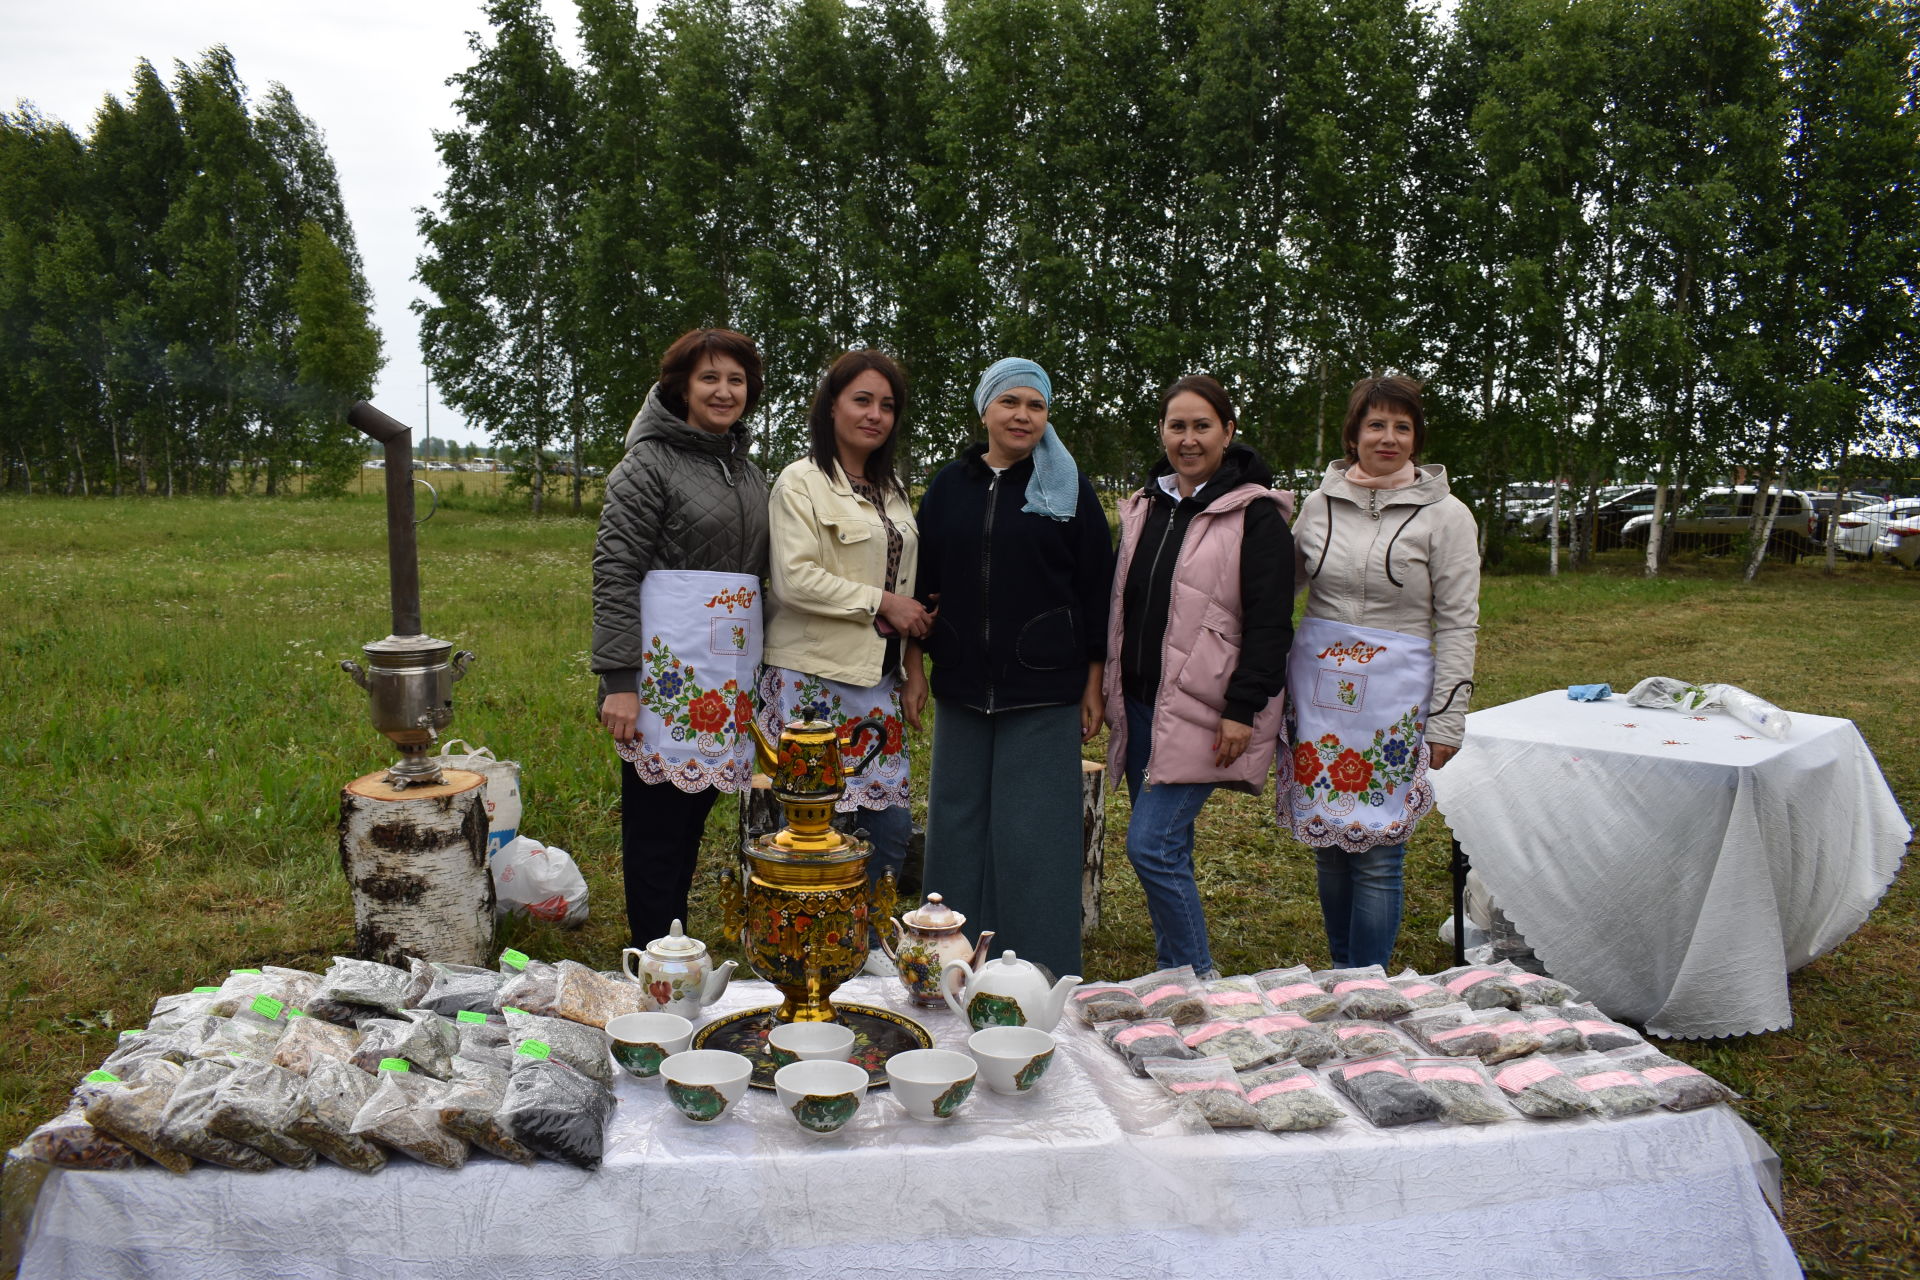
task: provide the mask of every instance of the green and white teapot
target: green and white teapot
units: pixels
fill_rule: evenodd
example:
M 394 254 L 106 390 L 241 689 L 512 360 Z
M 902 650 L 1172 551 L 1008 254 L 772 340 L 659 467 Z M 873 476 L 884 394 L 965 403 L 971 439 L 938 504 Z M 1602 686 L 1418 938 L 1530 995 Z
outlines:
M 1058 1022 L 1069 993 L 1083 981 L 1079 975 L 1063 976 L 1049 988 L 1044 972 L 1031 962 L 1019 960 L 1013 950 L 1007 950 L 998 958 L 971 972 L 963 962 L 949 962 L 942 971 L 942 987 L 948 1005 L 977 1031 L 989 1026 L 1027 1026 L 1050 1032 Z

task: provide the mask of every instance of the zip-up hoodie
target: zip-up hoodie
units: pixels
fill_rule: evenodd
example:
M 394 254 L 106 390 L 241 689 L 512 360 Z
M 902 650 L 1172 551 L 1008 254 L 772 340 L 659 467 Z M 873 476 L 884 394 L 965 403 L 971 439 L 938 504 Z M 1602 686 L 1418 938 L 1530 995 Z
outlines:
M 1330 464 L 1319 487 L 1302 502 L 1293 530 L 1297 559 L 1296 581 L 1307 585 L 1307 616 L 1432 639 L 1434 674 L 1425 732 L 1428 742 L 1460 745 L 1472 689 L 1478 615 L 1479 561 L 1476 524 L 1469 510 L 1450 494 L 1444 466 L 1421 465 L 1416 483 L 1400 489 L 1372 489 L 1348 483 L 1344 459 Z
M 609 476 L 593 561 L 592 669 L 600 676 L 600 695 L 636 691 L 647 641 L 640 615 L 640 583 L 651 570 L 703 570 L 766 577 L 769 564 L 767 478 L 747 454 L 751 435 L 741 422 L 719 435 L 690 425 L 663 405 L 655 384 L 627 432 L 625 455 Z
M 1034 465 L 1030 457 L 996 475 L 983 459 L 987 445 L 977 442 L 935 476 L 919 507 L 920 557 L 916 595 L 927 608 L 939 608 L 933 629 L 923 644 L 935 663 L 930 680 L 933 695 L 986 713 L 1079 702 L 1085 690 L 1089 663 L 1106 658 L 1108 593 L 1112 571 L 1112 546 L 1104 513 L 1085 475 L 1079 476 L 1077 509 L 1067 522 L 1021 511 Z

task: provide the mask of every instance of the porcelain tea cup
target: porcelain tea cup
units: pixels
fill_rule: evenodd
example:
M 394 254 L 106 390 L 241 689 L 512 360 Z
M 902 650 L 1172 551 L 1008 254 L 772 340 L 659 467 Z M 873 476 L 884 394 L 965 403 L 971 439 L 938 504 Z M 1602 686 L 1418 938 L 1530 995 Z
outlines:
M 746 1093 L 752 1070 L 752 1062 L 740 1054 L 723 1050 L 697 1049 L 674 1054 L 663 1061 L 660 1068 L 669 1099 L 682 1114 L 697 1122 L 709 1122 L 718 1118 Z
M 692 1023 L 684 1017 L 667 1013 L 645 1012 L 620 1015 L 608 1021 L 605 1028 L 612 1042 L 612 1054 L 617 1063 L 633 1077 L 650 1078 L 657 1075 L 664 1059 L 687 1050 L 693 1031 Z
M 853 1050 L 855 1039 L 852 1029 L 837 1023 L 793 1023 L 776 1026 L 768 1036 L 769 1053 L 778 1068 L 800 1061 L 832 1060 L 846 1061 Z
M 951 1118 L 971 1094 L 978 1076 L 978 1069 L 974 1060 L 966 1054 L 940 1049 L 915 1049 L 896 1054 L 887 1060 L 885 1068 L 893 1096 L 913 1118 L 925 1121 L 943 1121 Z
M 1030 1091 L 1046 1072 L 1053 1058 L 1056 1042 L 1051 1033 L 1026 1026 L 991 1026 L 975 1032 L 968 1038 L 968 1048 L 989 1088 L 998 1093 L 1011 1095 Z
M 869 1078 L 866 1070 L 847 1062 L 821 1059 L 797 1062 L 779 1069 L 774 1076 L 774 1085 L 780 1102 L 804 1129 L 821 1134 L 837 1131 L 858 1111 L 867 1089 Z

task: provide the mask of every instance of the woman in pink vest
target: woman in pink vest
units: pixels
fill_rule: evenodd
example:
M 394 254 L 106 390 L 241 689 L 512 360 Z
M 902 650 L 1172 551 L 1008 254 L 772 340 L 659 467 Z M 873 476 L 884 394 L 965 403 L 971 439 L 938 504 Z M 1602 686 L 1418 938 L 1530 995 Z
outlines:
M 1190 375 L 1174 381 L 1162 394 L 1160 434 L 1166 457 L 1153 465 L 1147 485 L 1121 503 L 1121 545 L 1112 591 L 1105 683 L 1111 772 L 1124 770 L 1133 808 L 1127 836 L 1127 854 L 1145 890 L 1160 968 L 1188 964 L 1201 976 L 1215 971 L 1193 867 L 1196 816 L 1216 786 L 1260 794 L 1277 754 L 1291 626 L 1294 554 L 1289 528 L 1290 496 L 1273 491 L 1271 472 L 1256 452 L 1235 440 L 1237 421 L 1227 393 L 1212 376 Z

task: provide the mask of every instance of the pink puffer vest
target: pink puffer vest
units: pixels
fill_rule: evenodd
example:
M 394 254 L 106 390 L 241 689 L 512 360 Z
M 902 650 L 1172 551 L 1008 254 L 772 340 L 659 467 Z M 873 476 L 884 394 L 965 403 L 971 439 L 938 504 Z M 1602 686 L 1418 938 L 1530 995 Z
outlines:
M 1283 732 L 1284 695 L 1273 698 L 1254 720 L 1249 748 L 1226 769 L 1212 764 L 1228 679 L 1238 664 L 1241 641 L 1241 548 L 1245 508 L 1254 501 L 1273 500 L 1291 522 L 1294 495 L 1246 483 L 1217 499 L 1194 515 L 1184 534 L 1174 574 L 1163 646 L 1161 680 L 1153 711 L 1152 748 L 1147 771 L 1148 783 L 1215 783 L 1258 794 L 1263 791 Z M 1120 546 L 1109 611 L 1108 655 L 1103 681 L 1109 737 L 1108 764 L 1110 784 L 1118 784 L 1125 774 L 1127 727 L 1121 680 L 1125 582 L 1151 499 L 1137 492 L 1122 502 Z

